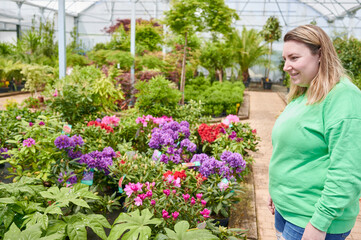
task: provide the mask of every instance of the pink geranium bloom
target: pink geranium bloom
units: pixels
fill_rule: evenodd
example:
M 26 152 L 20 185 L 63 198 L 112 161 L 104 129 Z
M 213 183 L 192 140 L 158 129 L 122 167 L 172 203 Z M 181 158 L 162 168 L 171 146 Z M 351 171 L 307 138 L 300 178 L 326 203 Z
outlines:
M 163 189 L 163 193 L 167 195 L 168 197 L 170 194 L 170 190 L 169 189 L 165 189 L 164 191 Z
M 204 206 L 206 206 L 207 202 L 205 200 L 201 200 L 201 204 Z
M 202 199 L 203 194 L 201 193 L 197 194 L 196 195 L 197 199 Z
M 179 215 L 179 212 L 175 211 L 173 214 L 172 212 L 173 220 L 176 220 Z
M 196 202 L 194 197 L 192 197 L 191 200 L 191 205 L 194 205 Z
M 182 195 L 184 199 L 186 203 L 190 197 L 190 195 L 188 194 L 182 194 Z
M 114 115 L 112 116 L 106 116 L 102 119 L 101 123 L 108 125 L 118 126 L 118 124 L 120 120 L 119 118 Z
M 143 201 L 142 200 L 138 195 L 134 200 L 135 201 L 135 205 L 138 206 L 142 205 Z
M 205 209 L 202 210 L 204 211 L 200 211 L 200 212 L 204 218 L 209 218 L 210 216 L 209 217 L 210 211 L 210 209 L 209 211 L 206 207 Z

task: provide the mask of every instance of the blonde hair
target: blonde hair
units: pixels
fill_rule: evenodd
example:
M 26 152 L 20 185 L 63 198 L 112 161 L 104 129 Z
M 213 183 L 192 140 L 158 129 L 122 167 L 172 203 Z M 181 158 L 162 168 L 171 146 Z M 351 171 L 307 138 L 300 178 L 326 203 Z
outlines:
M 294 99 L 300 96 L 306 92 L 307 100 L 307 104 L 311 104 L 318 103 L 324 100 L 326 96 L 331 90 L 340 80 L 340 77 L 347 76 L 341 62 L 338 57 L 332 42 L 328 36 L 320 27 L 313 25 L 302 25 L 288 32 L 284 37 L 284 42 L 291 41 L 296 41 L 305 44 L 310 50 L 313 55 L 320 54 L 320 63 L 318 72 L 310 84 L 308 88 L 291 84 L 290 90 L 287 101 L 290 102 Z

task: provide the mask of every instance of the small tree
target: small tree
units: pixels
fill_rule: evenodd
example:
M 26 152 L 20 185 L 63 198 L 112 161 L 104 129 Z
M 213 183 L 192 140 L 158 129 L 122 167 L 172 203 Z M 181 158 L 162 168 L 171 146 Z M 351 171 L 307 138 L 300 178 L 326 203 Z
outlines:
M 180 88 L 182 95 L 181 104 L 185 103 L 184 102 L 185 71 L 187 50 L 187 44 L 188 36 L 193 34 L 196 32 L 208 31 L 214 34 L 217 33 L 227 34 L 232 32 L 231 23 L 239 18 L 235 10 L 228 7 L 224 2 L 224 0 L 174 0 L 170 10 L 164 13 L 165 15 L 165 22 L 170 28 L 174 32 L 180 35 L 183 35 L 185 40 L 182 65 L 181 81 Z
M 266 23 L 263 27 L 262 34 L 264 38 L 265 41 L 270 44 L 269 53 L 268 65 L 266 73 L 266 82 L 267 80 L 268 82 L 271 65 L 272 45 L 274 41 L 278 41 L 281 37 L 282 31 L 282 27 L 281 29 L 280 23 L 277 17 L 272 16 L 268 18 Z
M 232 39 L 233 45 L 233 49 L 235 57 L 235 61 L 240 65 L 240 69 L 239 76 L 242 75 L 244 83 L 248 79 L 249 75 L 249 68 L 255 65 L 260 63 L 264 63 L 260 57 L 268 53 L 268 47 L 264 44 L 262 44 L 263 38 L 257 30 L 253 29 L 248 30 L 244 27 L 240 36 L 238 32 L 233 35 Z

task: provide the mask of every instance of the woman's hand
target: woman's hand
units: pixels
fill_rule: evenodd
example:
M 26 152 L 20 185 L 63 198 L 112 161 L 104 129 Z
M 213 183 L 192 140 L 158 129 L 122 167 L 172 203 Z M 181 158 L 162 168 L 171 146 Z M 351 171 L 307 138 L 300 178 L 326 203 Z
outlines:
M 326 234 L 326 232 L 321 231 L 313 226 L 311 223 L 308 223 L 305 229 L 303 236 L 301 240 L 325 240 Z
M 275 213 L 275 207 L 273 202 L 271 196 L 269 196 L 268 201 L 268 208 L 272 215 L 276 214 Z

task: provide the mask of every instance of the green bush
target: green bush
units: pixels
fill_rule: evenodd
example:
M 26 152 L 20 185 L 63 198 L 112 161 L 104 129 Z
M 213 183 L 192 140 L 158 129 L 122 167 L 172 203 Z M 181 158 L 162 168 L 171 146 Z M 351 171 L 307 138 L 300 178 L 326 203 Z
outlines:
M 203 77 L 199 77 L 192 80 L 190 80 L 188 85 L 186 85 L 185 92 L 185 100 L 188 101 L 192 99 L 196 101 L 202 101 L 204 104 L 204 108 L 205 114 L 209 115 L 218 116 L 226 114 L 237 114 L 237 110 L 238 108 L 237 104 L 241 104 L 243 101 L 243 93 L 245 88 L 242 82 L 238 82 L 232 83 L 227 81 L 222 83 L 219 82 L 215 82 L 211 85 L 208 79 Z
M 134 87 L 140 92 L 136 94 L 137 100 L 135 105 L 138 109 L 146 114 L 149 114 L 155 116 L 160 116 L 165 115 L 170 116 L 170 114 L 177 106 L 181 98 L 181 94 L 174 84 L 167 80 L 162 76 L 158 75 L 150 80 L 149 82 L 139 81 Z
M 67 59 L 67 65 L 70 66 L 85 66 L 89 64 L 90 62 L 85 56 L 74 53 L 72 53 L 68 52 L 66 57 Z
M 136 62 L 136 64 L 137 68 L 142 69 L 146 68 L 149 69 L 157 69 L 161 70 L 164 69 L 165 65 L 164 61 L 156 56 L 154 55 L 145 55 L 143 56 L 138 58 Z

